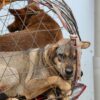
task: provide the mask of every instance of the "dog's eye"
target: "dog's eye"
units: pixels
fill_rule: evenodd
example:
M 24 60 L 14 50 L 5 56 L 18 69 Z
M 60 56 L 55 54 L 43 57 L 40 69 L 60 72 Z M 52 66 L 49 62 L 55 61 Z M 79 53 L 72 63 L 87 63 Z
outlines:
M 65 59 L 66 57 L 66 55 L 64 54 L 58 54 L 58 58 L 60 62 L 61 61 Z

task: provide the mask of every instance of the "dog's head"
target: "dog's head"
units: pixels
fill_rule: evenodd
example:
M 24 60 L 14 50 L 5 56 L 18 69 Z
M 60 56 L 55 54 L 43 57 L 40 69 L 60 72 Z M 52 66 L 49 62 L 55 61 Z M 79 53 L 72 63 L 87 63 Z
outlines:
M 74 45 L 75 45 L 75 41 L 71 41 L 70 39 L 63 39 L 61 40 L 57 43 L 52 46 L 49 50 L 48 55 L 49 55 L 50 63 L 51 61 L 54 68 L 55 66 L 55 68 L 64 79 L 68 80 L 73 78 L 76 70 L 76 66 L 77 58 L 76 49 Z M 85 49 L 89 47 L 90 45 L 90 43 L 88 42 L 83 42 L 83 40 L 80 44 L 82 49 Z
M 20 31 L 21 30 L 25 29 L 28 24 L 29 24 L 29 19 L 30 21 L 31 16 L 36 15 L 38 15 L 36 14 L 40 11 L 44 11 L 38 8 L 38 7 L 34 5 L 31 5 L 24 8 L 18 9 L 9 9 L 9 12 L 13 15 L 15 20 L 14 21 L 12 24 L 8 25 L 8 27 L 7 27 L 10 32 Z

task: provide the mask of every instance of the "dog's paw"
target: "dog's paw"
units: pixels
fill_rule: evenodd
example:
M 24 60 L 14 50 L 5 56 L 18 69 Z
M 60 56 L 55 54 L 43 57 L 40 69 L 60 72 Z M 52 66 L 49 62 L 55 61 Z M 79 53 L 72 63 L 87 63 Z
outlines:
M 71 87 L 72 86 L 68 83 L 66 82 L 62 82 L 64 83 L 61 83 L 59 87 L 64 93 L 65 94 L 70 95 L 71 91 L 70 93 Z

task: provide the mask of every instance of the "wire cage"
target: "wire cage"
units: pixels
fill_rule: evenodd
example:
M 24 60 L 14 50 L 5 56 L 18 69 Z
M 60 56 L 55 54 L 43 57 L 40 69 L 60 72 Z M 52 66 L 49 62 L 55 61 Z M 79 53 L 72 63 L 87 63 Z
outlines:
M 67 33 L 69 32 L 71 34 L 75 33 L 79 34 L 77 24 L 75 20 L 73 15 L 70 15 L 73 13 L 69 13 L 70 9 L 68 6 L 67 11 L 69 12 L 66 12 L 68 16 L 66 16 L 63 13 L 62 13 L 64 17 L 63 17 L 65 20 L 65 17 L 67 18 L 66 22 L 68 26 L 67 27 L 60 18 L 59 13 L 59 11 L 57 16 L 55 9 L 53 9 L 49 3 L 52 2 L 52 4 L 60 3 L 60 1 L 58 0 L 51 0 L 53 1 L 47 0 L 41 0 L 37 5 L 36 1 L 34 0 L 27 1 L 28 0 L 2 0 L 4 1 L 0 2 L 0 31 L 1 39 L 4 35 L 6 37 L 10 35 L 8 34 L 17 34 L 17 33 L 22 31 L 23 33 L 26 31 L 30 33 L 31 32 L 45 32 L 46 30 L 46 34 L 48 34 L 52 37 L 53 37 L 51 31 L 59 31 L 59 30 L 63 33 L 62 35 L 66 37 L 68 37 Z M 19 47 L 21 49 L 13 49 L 12 51 L 9 49 L 5 51 L 4 49 L 2 50 L 3 45 L 5 49 L 5 47 L 4 43 L 8 42 L 5 40 L 4 42 L 0 44 L 1 45 L 0 47 L 0 59 L 1 61 L 0 66 L 4 66 L 0 69 L 1 70 L 0 75 L 0 80 L 2 83 L 0 86 L 2 86 L 3 83 L 7 82 L 8 87 L 7 88 L 6 91 L 14 87 L 10 86 L 12 83 L 12 85 L 16 83 L 14 82 L 19 82 L 15 84 L 20 84 L 18 83 L 22 81 L 20 81 L 20 77 L 24 77 L 24 76 L 29 73 L 26 71 L 30 69 L 25 68 L 24 70 L 20 71 L 20 75 L 22 76 L 19 76 L 18 72 L 12 67 L 10 67 L 10 63 L 13 63 L 13 66 L 16 66 L 16 61 L 22 63 L 23 61 L 22 59 L 22 61 L 18 58 L 23 58 L 23 59 L 29 62 L 33 63 L 32 61 L 28 61 L 29 60 L 27 56 L 28 52 L 30 51 L 30 48 L 34 48 L 33 44 L 29 47 L 27 47 L 27 51 L 25 48 Z M 46 14 L 50 16 L 55 22 L 58 26 L 57 28 L 50 26 L 51 27 L 49 30 L 47 26 L 45 26 L 44 22 L 42 22 L 42 17 L 40 16 L 41 19 L 37 27 L 40 27 L 42 23 L 45 28 L 41 29 L 38 28 L 33 30 L 31 29 L 29 29 L 29 27 L 32 23 L 31 22 L 28 27 L 25 23 L 26 17 L 21 17 L 20 18 L 20 14 L 23 16 L 23 12 L 21 12 L 19 15 L 16 10 L 15 13 L 15 15 L 11 14 L 12 13 L 10 9 L 22 9 L 26 7 L 28 5 L 33 5 L 39 6 L 40 10 L 42 8 Z M 54 93 L 55 97 L 51 97 L 53 98 L 50 100 L 58 100 L 62 98 L 63 98 L 64 95 L 59 95 L 62 94 L 60 89 L 59 91 L 59 88 L 54 88 L 56 87 L 51 86 L 51 88 L 46 91 L 42 94 L 32 99 L 41 100 L 49 100 L 47 97 L 50 92 Z M 82 84 L 78 84 L 73 88 L 73 92 L 76 92 L 69 98 L 73 100 L 73 98 L 76 99 L 83 91 L 86 87 L 86 86 Z M 8 31 L 10 30 L 8 26 L 12 24 L 14 21 L 16 17 L 15 16 L 20 19 L 21 23 L 25 27 L 25 31 L 22 30 L 24 30 L 23 27 L 19 26 L 22 29 L 12 30 L 14 31 L 10 32 Z M 12 46 L 11 42 L 6 43 L 10 46 L 8 47 L 15 46 L 14 48 L 16 48 L 16 46 L 18 46 L 19 41 L 24 41 L 19 39 L 20 38 L 20 34 L 19 36 L 17 35 L 18 36 L 17 39 L 12 38 L 14 43 Z M 37 12 L 34 11 L 30 12 L 26 9 L 25 16 L 30 15 Z M 39 73 L 37 69 L 36 73 L 34 70 L 34 75 L 37 79 L 38 72 Z M 37 48 L 41 48 L 38 43 L 35 43 L 35 44 Z M 53 42 L 50 41 L 50 43 L 55 43 L 56 39 L 54 38 L 51 39 L 55 39 L 51 41 Z M 23 65 L 19 64 L 18 68 L 21 69 L 19 68 Z M 66 13 L 63 11 L 66 9 L 62 8 L 62 12 Z M 24 62 L 24 65 L 28 66 L 26 62 Z M 33 40 L 34 43 L 36 39 L 32 38 Z M 19 94 L 18 96 L 15 96 L 20 98 Z M 41 40 L 42 37 L 38 38 Z M 39 85 L 37 82 L 36 86 Z M 32 51 L 35 52 L 36 49 Z M 4 90 L 5 90 L 6 87 L 4 87 Z M 2 95 L 2 92 L 0 88 L 1 93 Z M 68 98 L 64 99 L 67 100 L 68 100 Z M 30 43 L 29 41 L 25 41 Z M 65 2 L 63 0 L 61 1 Z M 44 46 L 43 44 L 42 48 Z M 72 93 L 68 94 L 71 95 L 71 94 Z M 9 36 L 8 39 L 9 41 Z M 16 60 L 15 58 L 16 55 Z M 40 61 L 41 63 L 41 58 Z M 16 91 L 18 90 L 17 88 Z M 13 94 L 12 91 L 11 93 Z M 23 100 L 26 98 L 22 99 Z M 72 24 L 72 28 L 71 26 Z M 14 29 L 14 27 L 12 28 Z M 66 30 L 67 28 L 67 32 Z M 36 37 L 35 35 L 34 37 Z M 48 44 L 47 42 L 46 44 Z M 26 55 L 24 55 L 25 53 Z M 67 5 L 66 6 L 67 8 Z M 61 37 L 62 39 L 62 36 Z M 41 52 L 40 53 L 41 55 Z M 35 55 L 34 56 L 35 58 Z M 35 60 L 34 61 L 35 63 Z M 74 91 L 75 90 L 77 91 Z
M 13 22 L 14 20 L 14 16 L 7 10 L 10 9 L 19 9 L 23 8 L 27 5 L 29 4 L 27 0 L 20 0 L 22 1 L 17 0 L 16 2 L 13 2 L 9 0 L 9 4 L 8 4 L 4 6 L 0 9 L 0 16 L 1 14 L 0 19 L 0 25 L 1 23 L 0 31 L 1 35 L 4 34 L 9 33 L 8 28 L 7 30 L 7 26 Z M 55 20 L 56 20 L 56 21 L 60 26 L 61 29 L 63 29 L 63 26 L 60 21 L 56 14 L 51 11 L 53 10 L 51 10 L 45 6 L 44 5 L 40 5 L 40 9 L 41 8 Z

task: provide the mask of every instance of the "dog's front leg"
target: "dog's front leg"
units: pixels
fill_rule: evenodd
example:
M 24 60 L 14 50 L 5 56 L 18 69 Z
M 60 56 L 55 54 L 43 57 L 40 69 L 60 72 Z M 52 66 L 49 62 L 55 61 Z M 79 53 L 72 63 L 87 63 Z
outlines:
M 71 85 L 67 82 L 58 76 L 52 76 L 51 78 L 50 76 L 47 80 L 49 84 L 49 85 L 53 85 L 58 87 L 62 90 L 66 92 L 67 92 L 71 89 Z
M 30 99 L 34 98 L 43 93 L 49 89 L 55 87 L 59 87 L 63 92 L 64 90 L 66 94 L 71 88 L 70 84 L 65 81 L 59 77 L 57 76 L 51 76 L 53 77 L 49 77 L 44 79 L 33 79 L 29 81 L 25 84 L 24 93 L 24 94 L 26 97 L 26 98 Z
M 69 100 L 69 97 L 66 97 L 61 100 Z
M 69 97 L 65 97 L 67 98 L 63 98 L 62 100 L 70 100 Z

